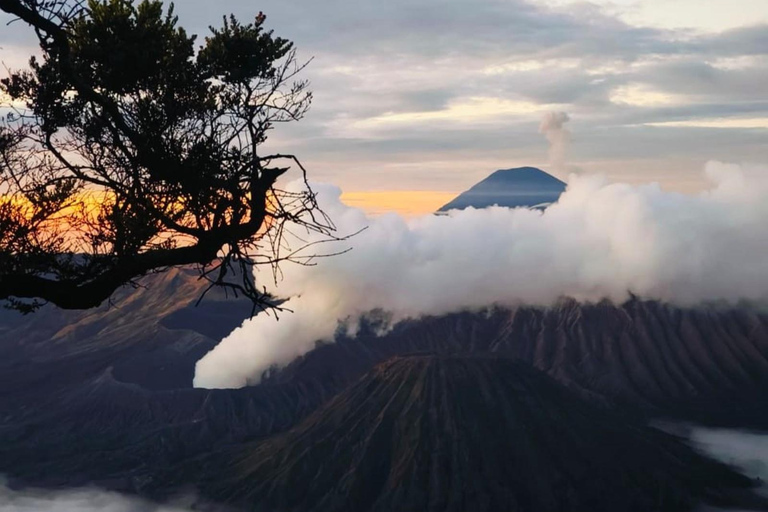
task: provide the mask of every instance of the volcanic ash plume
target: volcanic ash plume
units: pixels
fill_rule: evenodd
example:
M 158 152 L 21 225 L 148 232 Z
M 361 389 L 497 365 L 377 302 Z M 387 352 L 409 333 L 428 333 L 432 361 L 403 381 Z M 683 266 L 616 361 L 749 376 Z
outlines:
M 372 218 L 339 202 L 340 190 L 329 185 L 315 185 L 321 205 L 336 223 L 341 235 L 369 228 L 337 248 L 354 247 L 343 255 L 317 260 L 317 267 L 283 264 L 281 281 L 274 285 L 269 270 L 257 272 L 256 279 L 275 295 L 288 298 L 287 306 L 296 312 L 279 317 L 260 315 L 246 322 L 197 363 L 195 385 L 199 387 L 237 387 L 257 382 L 270 367 L 284 365 L 313 348 L 318 340 L 331 340 L 340 323 L 353 330 L 360 316 L 376 308 L 390 312 L 394 322 L 405 318 L 482 308 L 493 304 L 514 306 L 522 303 L 547 306 L 565 295 L 583 301 L 625 301 L 630 295 L 691 305 L 705 301 L 764 301 L 768 296 L 768 169 L 711 163 L 705 168 L 712 188 L 696 196 L 665 192 L 656 185 L 635 186 L 608 183 L 598 176 L 573 177 L 559 201 L 544 211 L 499 208 L 456 210 L 445 216 L 429 215 L 407 221 L 394 214 Z

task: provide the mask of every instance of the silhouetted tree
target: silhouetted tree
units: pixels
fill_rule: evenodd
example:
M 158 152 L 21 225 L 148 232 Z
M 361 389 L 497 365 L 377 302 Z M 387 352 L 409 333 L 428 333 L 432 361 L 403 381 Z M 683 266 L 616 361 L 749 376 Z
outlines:
M 166 10 L 160 1 L 104 0 L 0 0 L 0 9 L 28 24 L 38 35 L 42 58 L 31 58 L 29 70 L 14 71 L 1 82 L 7 114 L 0 126 L 0 299 L 26 312 L 47 301 L 72 310 L 97 306 L 120 287 L 146 274 L 181 265 L 197 265 L 203 278 L 245 294 L 261 307 L 274 306 L 258 291 L 249 268 L 254 264 L 272 264 L 305 257 L 283 242 L 287 222 L 332 235 L 333 225 L 319 210 L 310 187 L 291 193 L 275 189 L 276 179 L 293 166 L 301 171 L 306 184 L 306 172 L 294 155 L 259 153 L 269 131 L 277 124 L 302 119 L 311 102 L 307 81 L 296 78 L 306 64 L 298 63 L 292 43 L 265 30 L 263 13 L 246 25 L 230 16 L 196 48 L 195 38 L 179 26 L 172 5 Z

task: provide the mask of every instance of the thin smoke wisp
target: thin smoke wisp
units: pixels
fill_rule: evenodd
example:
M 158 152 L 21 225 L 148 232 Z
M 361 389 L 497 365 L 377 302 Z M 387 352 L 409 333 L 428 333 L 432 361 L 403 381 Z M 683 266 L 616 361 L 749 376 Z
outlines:
M 547 112 L 540 123 L 539 132 L 545 136 L 549 143 L 549 163 L 555 173 L 560 177 L 566 177 L 568 174 L 566 167 L 567 150 L 571 140 L 571 133 L 564 125 L 570 121 L 570 117 L 565 111 Z

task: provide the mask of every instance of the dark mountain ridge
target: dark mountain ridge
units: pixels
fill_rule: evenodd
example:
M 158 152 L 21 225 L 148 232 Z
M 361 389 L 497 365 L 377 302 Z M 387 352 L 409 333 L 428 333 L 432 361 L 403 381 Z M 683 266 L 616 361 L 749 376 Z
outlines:
M 100 374 L 110 366 L 118 379 L 139 384 L 148 389 L 171 389 L 191 386 L 195 362 L 251 314 L 252 303 L 217 290 L 211 290 L 199 305 L 194 305 L 207 286 L 194 269 L 181 268 L 145 277 L 137 288 L 126 287 L 118 291 L 108 304 L 86 311 L 66 311 L 48 305 L 30 316 L 0 308 L 0 374 L 4 382 L 0 389 L 0 403 L 18 398 L 23 402 L 36 392 L 46 396 L 52 391 L 75 385 Z
M 304 384 L 270 385 L 232 390 L 185 389 L 152 391 L 135 384 L 117 381 L 109 367 L 104 373 L 70 388 L 52 391 L 51 395 L 29 400 L 24 408 L 3 408 L 0 417 L 0 474 L 7 474 L 13 483 L 68 487 L 93 484 L 117 490 L 135 491 L 143 471 L 150 467 L 150 472 L 225 446 L 264 437 L 287 430 L 334 395 L 323 387 Z
M 768 315 L 755 308 L 702 306 L 698 308 L 681 308 L 656 302 L 633 299 L 619 306 L 610 303 L 584 304 L 567 299 L 550 308 L 519 307 L 511 309 L 497 308 L 475 313 L 468 312 L 410 320 L 400 323 L 382 338 L 364 329 L 355 339 L 340 337 L 333 343 L 320 346 L 268 378 L 265 382 L 287 382 L 305 379 L 346 385 L 377 364 L 395 355 L 418 351 L 451 354 L 486 352 L 525 361 L 585 396 L 649 416 L 669 416 L 692 421 L 768 429 L 768 396 L 763 392 L 768 386 Z
M 146 287 L 124 291 L 114 307 L 79 313 L 50 309 L 5 323 L 0 353 L 0 474 L 6 474 L 14 485 L 74 486 L 92 484 L 128 492 L 162 492 L 151 482 L 162 482 L 169 468 L 181 474 L 198 472 L 201 459 L 210 462 L 210 474 L 224 473 L 232 460 L 213 457 L 250 444 L 266 442 L 295 429 L 336 396 L 350 390 L 373 368 L 402 353 L 427 352 L 442 356 L 489 355 L 502 361 L 517 360 L 538 368 L 581 399 L 626 418 L 629 423 L 655 418 L 673 418 L 740 427 L 768 428 L 768 315 L 750 306 L 682 308 L 634 299 L 624 304 L 581 304 L 567 299 L 549 308 L 523 307 L 460 313 L 402 321 L 381 338 L 364 326 L 357 338 L 339 337 L 335 343 L 324 344 L 280 370 L 272 372 L 261 385 L 237 390 L 206 390 L 189 388 L 196 360 L 218 342 L 212 329 L 224 333 L 245 318 L 251 309 L 233 298 L 214 296 L 213 307 L 192 308 L 203 285 L 184 269 L 151 278 Z

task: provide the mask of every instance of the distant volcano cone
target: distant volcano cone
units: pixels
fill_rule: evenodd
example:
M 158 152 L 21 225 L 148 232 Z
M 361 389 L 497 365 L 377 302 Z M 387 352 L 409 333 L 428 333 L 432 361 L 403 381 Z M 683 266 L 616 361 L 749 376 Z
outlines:
M 496 205 L 509 208 L 520 207 L 532 208 L 545 206 L 556 201 L 565 190 L 566 184 L 553 176 L 539 169 L 532 167 L 522 167 L 512 169 L 498 170 L 457 197 L 437 211 L 444 212 L 455 209 L 464 209 L 469 207 L 484 208 Z
M 516 360 L 478 356 L 410 356 L 396 358 L 380 365 L 295 428 L 271 439 L 216 456 L 228 460 L 207 461 L 197 467 L 229 467 L 229 474 L 210 474 L 202 486 L 205 493 L 218 500 L 263 512 L 470 511 L 549 511 L 634 512 L 692 510 L 700 501 L 761 507 L 760 500 L 746 493 L 753 482 L 718 463 L 702 457 L 674 437 L 587 404 L 538 370 Z M 182 481 L 201 475 L 193 473 L 174 475 Z

